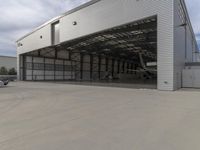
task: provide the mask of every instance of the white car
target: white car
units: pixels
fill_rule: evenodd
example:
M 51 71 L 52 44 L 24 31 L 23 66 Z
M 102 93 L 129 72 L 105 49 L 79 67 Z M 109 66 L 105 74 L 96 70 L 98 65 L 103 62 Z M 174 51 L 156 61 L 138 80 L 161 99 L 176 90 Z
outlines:
M 2 81 L 0 81 L 0 87 L 3 87 L 4 86 L 4 82 Z
M 0 80 L 0 87 L 2 87 L 8 85 L 9 81 L 10 80 Z

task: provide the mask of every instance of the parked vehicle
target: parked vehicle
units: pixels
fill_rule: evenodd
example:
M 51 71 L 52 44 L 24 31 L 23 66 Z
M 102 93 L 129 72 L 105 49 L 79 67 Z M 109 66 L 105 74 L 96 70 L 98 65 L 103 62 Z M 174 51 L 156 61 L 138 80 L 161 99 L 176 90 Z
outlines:
M 8 85 L 9 81 L 8 79 L 0 79 L 0 87 L 2 87 Z
M 0 81 L 0 87 L 3 87 L 4 85 L 3 81 Z

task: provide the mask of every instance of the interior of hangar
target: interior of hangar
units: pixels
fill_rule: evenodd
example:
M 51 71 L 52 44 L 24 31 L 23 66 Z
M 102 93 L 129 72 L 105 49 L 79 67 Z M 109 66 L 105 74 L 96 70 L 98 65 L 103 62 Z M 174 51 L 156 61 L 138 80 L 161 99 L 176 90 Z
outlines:
M 59 35 L 56 33 L 59 29 L 59 23 L 52 25 L 52 41 L 55 45 L 20 55 L 20 68 L 21 80 L 45 81 L 85 81 L 104 82 L 140 84 L 152 84 L 156 89 L 157 77 L 157 17 L 151 17 L 142 20 L 119 26 L 97 33 L 70 41 L 56 45 L 59 43 Z

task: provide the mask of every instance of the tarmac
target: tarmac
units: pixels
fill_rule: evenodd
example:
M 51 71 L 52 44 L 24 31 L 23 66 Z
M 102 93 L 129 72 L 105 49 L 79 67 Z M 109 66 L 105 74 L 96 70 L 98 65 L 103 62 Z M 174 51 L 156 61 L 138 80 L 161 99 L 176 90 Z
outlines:
M 166 92 L 153 89 L 142 89 L 111 87 L 67 84 L 38 82 L 14 82 L 4 88 L 0 88 L 0 150 L 200 150 L 200 90 L 188 89 L 184 89 L 174 92 Z

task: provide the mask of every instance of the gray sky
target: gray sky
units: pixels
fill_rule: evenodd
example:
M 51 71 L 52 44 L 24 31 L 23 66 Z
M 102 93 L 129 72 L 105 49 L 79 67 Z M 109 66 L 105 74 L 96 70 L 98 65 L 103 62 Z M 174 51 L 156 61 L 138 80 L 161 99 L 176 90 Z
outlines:
M 0 55 L 16 56 L 16 49 L 15 42 L 16 40 L 40 25 L 52 18 L 61 14 L 62 13 L 90 0 L 5 0 L 0 0 L 1 5 L 0 6 Z M 187 5 L 191 20 L 199 45 L 200 45 L 200 26 L 199 28 L 200 22 L 200 0 L 186 0 Z

